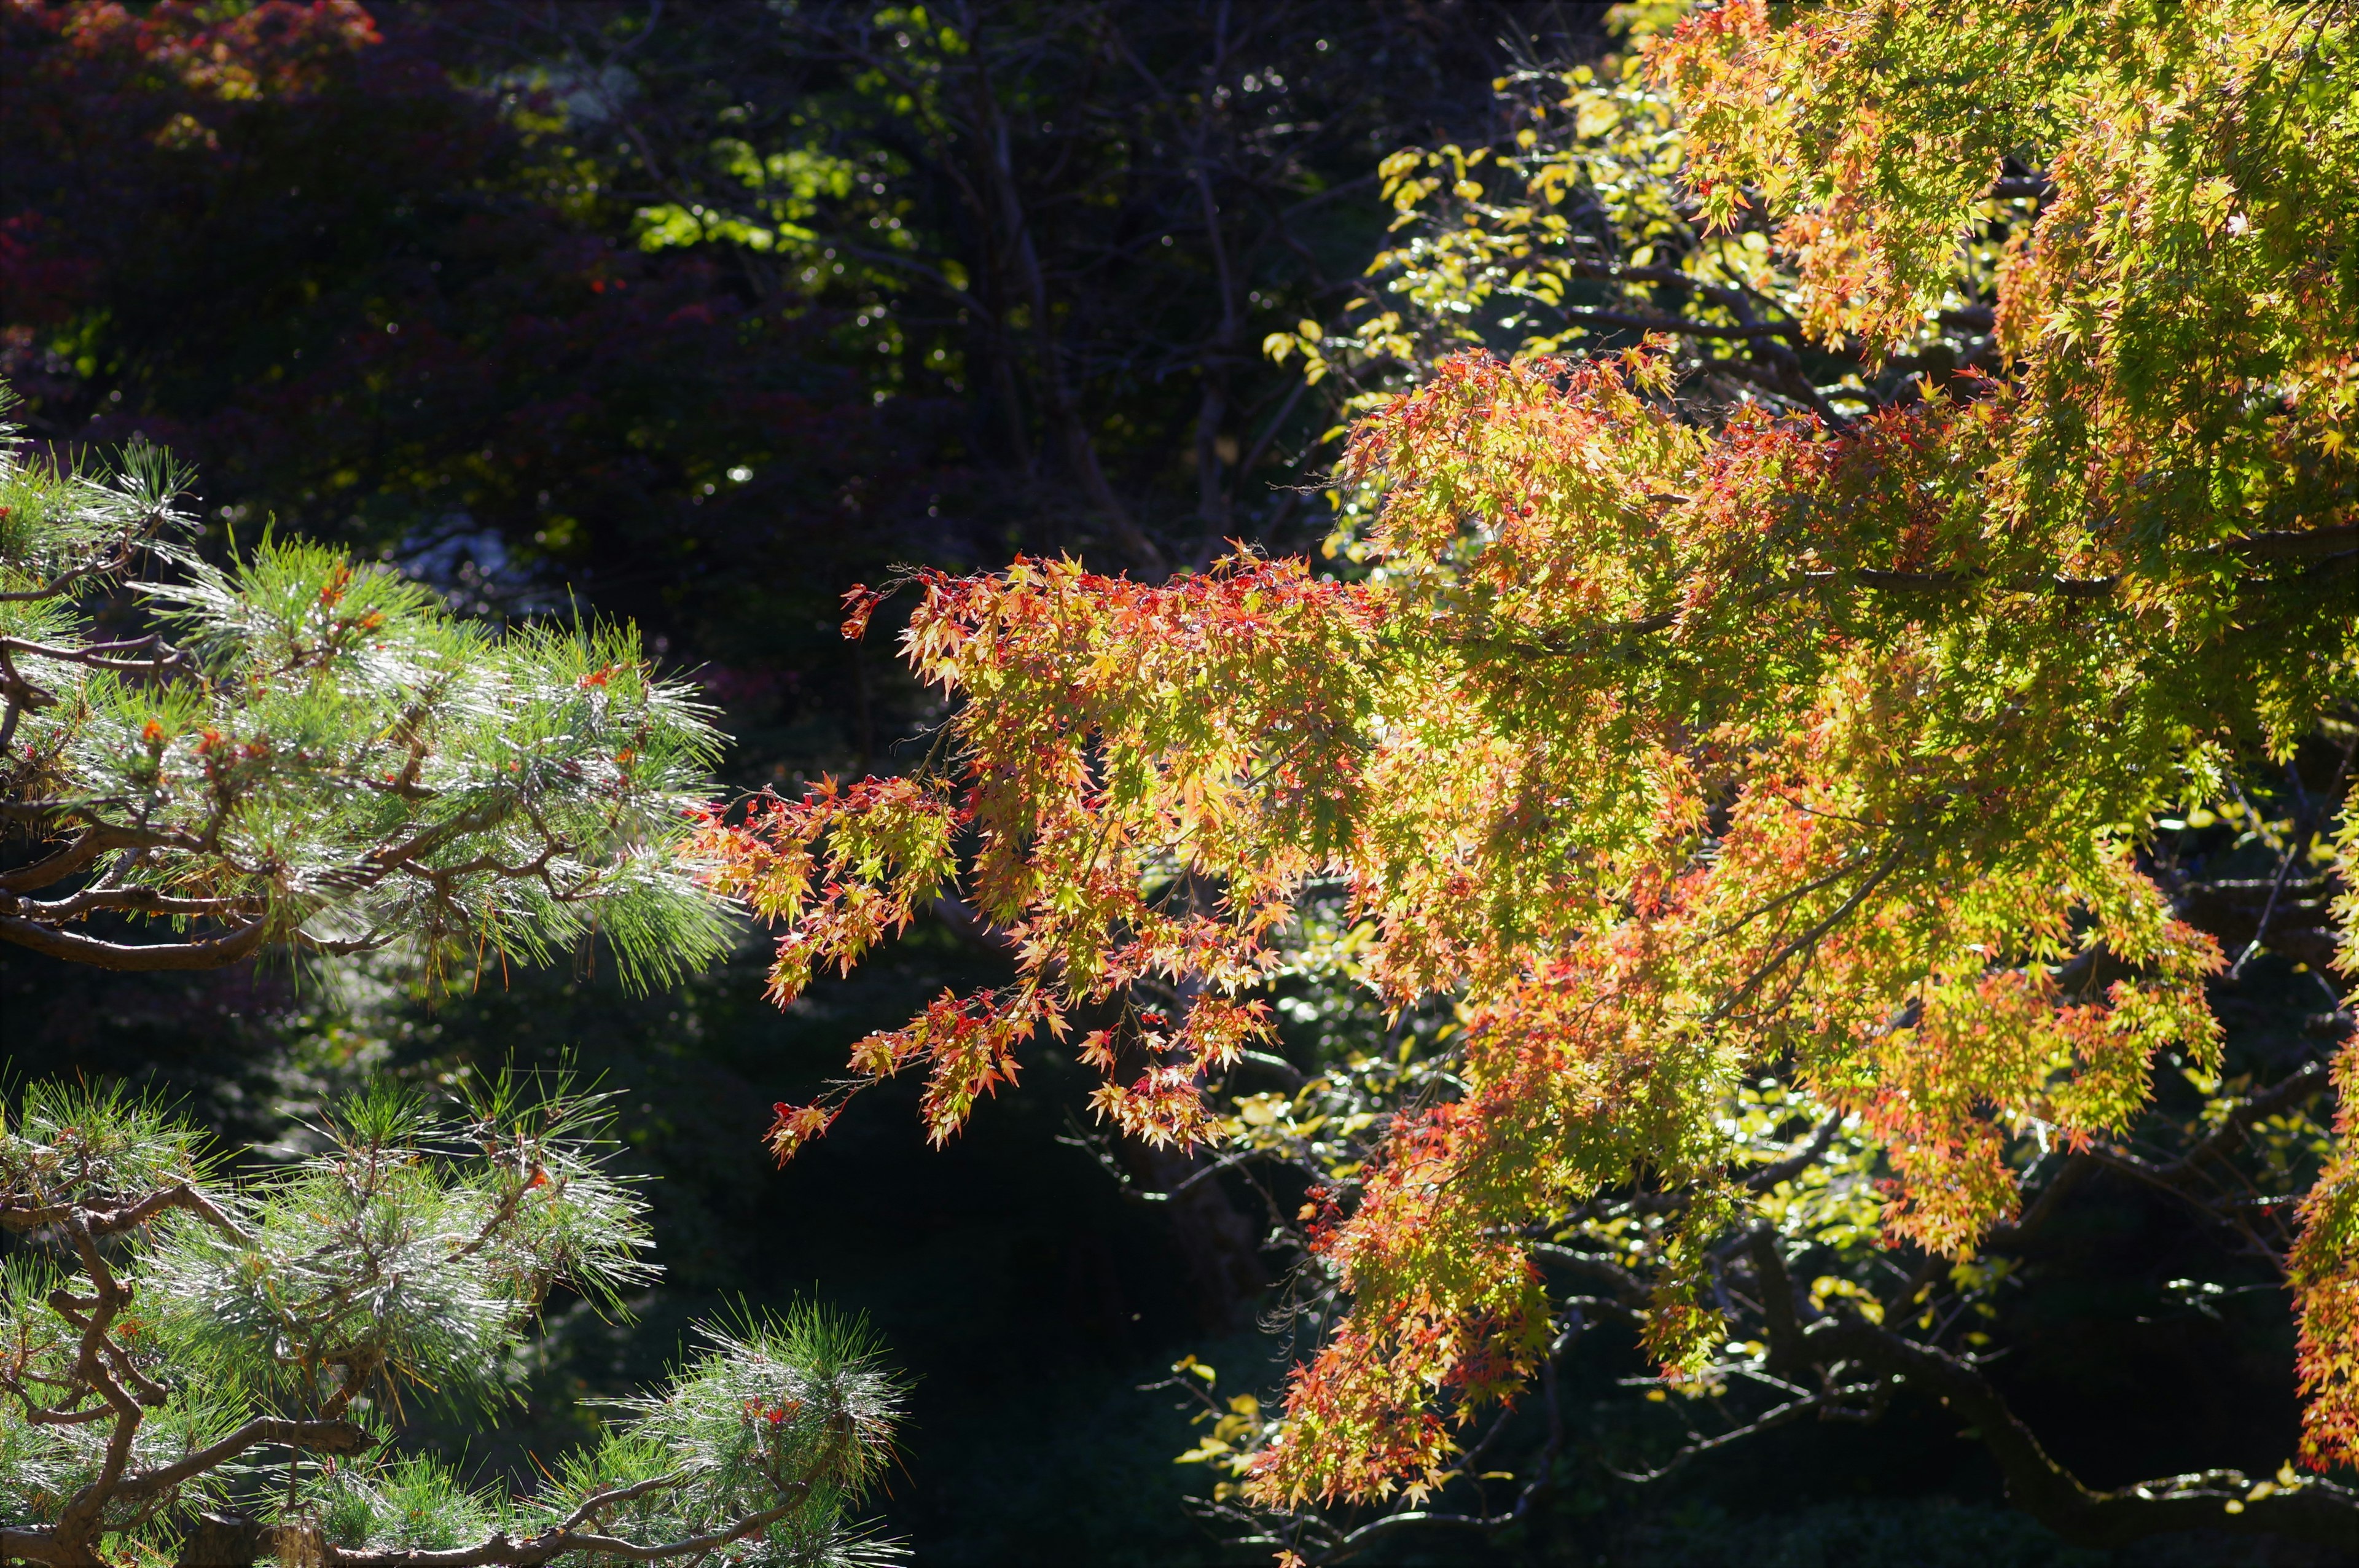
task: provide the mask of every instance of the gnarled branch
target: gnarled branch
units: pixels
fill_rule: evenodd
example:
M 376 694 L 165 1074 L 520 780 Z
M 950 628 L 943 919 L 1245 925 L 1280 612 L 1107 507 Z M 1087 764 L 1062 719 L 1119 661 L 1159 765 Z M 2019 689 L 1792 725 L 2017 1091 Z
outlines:
M 1814 1365 L 1853 1360 L 1931 1394 L 1975 1430 L 2003 1472 L 2010 1500 L 2069 1541 L 2093 1547 L 2118 1546 L 2161 1533 L 2199 1529 L 2291 1537 L 2342 1547 L 2359 1546 L 2359 1492 L 2322 1479 L 2305 1480 L 2288 1487 L 2263 1487 L 2234 1470 L 2218 1470 L 2156 1479 L 2106 1491 L 2092 1489 L 2046 1453 L 2035 1435 L 1972 1361 L 1851 1316 L 1822 1317 L 1801 1335 L 1803 1349 Z
M 261 946 L 267 929 L 266 922 L 259 917 L 218 936 L 182 942 L 150 944 L 120 944 L 59 931 L 43 925 L 11 915 L 0 915 L 0 938 L 52 957 L 119 971 L 200 970 L 220 968 L 244 960 Z

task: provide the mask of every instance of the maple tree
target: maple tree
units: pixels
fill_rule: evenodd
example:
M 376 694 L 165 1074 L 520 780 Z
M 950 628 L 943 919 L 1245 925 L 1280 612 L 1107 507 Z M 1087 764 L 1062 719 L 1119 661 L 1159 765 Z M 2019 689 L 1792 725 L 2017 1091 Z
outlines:
M 533 1496 L 465 1486 L 449 1465 L 397 1445 L 405 1405 L 435 1404 L 471 1419 L 495 1413 L 507 1392 L 503 1368 L 553 1289 L 574 1291 L 610 1312 L 655 1275 L 642 1198 L 606 1162 L 607 1096 L 503 1076 L 440 1111 L 406 1088 L 380 1087 L 337 1107 L 320 1128 L 320 1152 L 259 1178 L 233 1180 L 193 1127 L 125 1094 L 38 1083 L 16 1096 L 0 1130 L 0 1227 L 16 1238 L 0 1304 L 0 1555 L 39 1563 L 293 1562 L 449 1568 L 561 1562 L 707 1560 L 849 1568 L 897 1555 L 846 1519 L 886 1461 L 899 1396 L 862 1328 L 806 1309 L 701 1325 L 702 1348 L 659 1390 L 625 1403 L 625 1421 L 543 1474 Z
M 526 625 L 501 636 L 452 615 L 429 589 L 321 546 L 270 540 L 226 569 L 194 551 L 180 472 L 160 449 L 135 442 L 114 468 L 60 466 L 0 426 L 0 807 L 26 858 L 0 871 L 0 938 L 55 957 L 116 969 L 200 969 L 236 963 L 272 944 L 328 955 L 406 946 L 432 976 L 602 937 L 632 980 L 672 976 L 723 949 L 723 911 L 672 860 L 689 814 L 705 805 L 718 738 L 682 687 L 655 678 L 630 627 Z M 134 941 L 90 933 L 92 920 L 125 924 Z
M 1663 1368 L 1657 1392 L 1738 1412 L 1680 1459 L 1802 1416 L 1872 1418 L 1901 1389 L 1933 1395 L 1975 1429 L 2019 1504 L 2068 1538 L 2103 1544 L 2198 1526 L 2349 1540 L 2359 1498 L 2321 1473 L 2359 1462 L 2359 1051 L 2332 984 L 2334 1051 L 2228 1088 L 2206 985 L 2231 959 L 2185 913 L 2187 833 L 2232 815 L 2273 852 L 2267 900 L 2233 968 L 2263 955 L 2288 887 L 2312 904 L 2359 853 L 2348 794 L 2359 675 L 2349 418 L 2359 395 L 2350 9 L 2239 3 L 2045 8 L 1991 1 L 1967 7 L 1721 5 L 1657 36 L 1625 70 L 1570 81 L 1571 139 L 1504 156 L 1523 199 L 1495 202 L 1463 150 L 1402 156 L 1388 170 L 1408 222 L 1447 162 L 1467 217 L 1395 253 L 1406 308 L 1350 337 L 1309 323 L 1291 340 L 1321 368 L 1387 356 L 1418 373 L 1407 390 L 1366 387 L 1337 479 L 1339 575 L 1245 553 L 1156 587 L 1041 559 L 975 579 L 921 573 L 905 644 L 913 669 L 959 699 L 924 767 L 712 820 L 693 851 L 714 884 L 785 925 L 772 985 L 782 1002 L 955 892 L 1006 935 L 1017 977 L 860 1042 L 845 1084 L 776 1120 L 781 1159 L 821 1133 L 860 1084 L 918 1066 L 938 1141 L 1016 1070 L 1019 1043 L 1079 1028 L 1103 1118 L 1140 1139 L 1279 1144 L 1319 1180 L 1301 1216 L 1325 1340 L 1266 1421 L 1247 1395 L 1220 1444 L 1263 1541 L 1331 1558 L 1408 1525 L 1511 1523 L 1547 1486 L 1561 1439 L 1552 1368 L 1589 1322 L 1632 1323 Z M 1978 1330 L 2019 1246 L 2097 1170 L 2127 1172 L 2231 1227 L 2280 1270 L 2299 1320 L 2304 1474 L 2212 1471 L 2098 1491 L 2050 1457 L 1983 1372 Z M 1290 1098 L 1217 1093 L 1233 1069 L 1285 1070 L 1264 986 L 1321 967 L 1364 987 L 1401 1048 L 1341 1061 Z M 1468 1424 L 1537 1378 L 1552 1415 L 1538 1472 L 1505 1512 L 1425 1508 L 1446 1487 L 1480 1488 Z M 1519 357 L 1418 358 L 1452 315 L 1531 334 Z M 2203 1087 L 2207 1104 L 2144 1150 L 2158 1065 Z M 2343 892 L 2337 963 L 2359 969 Z M 2312 798 L 2300 762 L 2339 755 Z

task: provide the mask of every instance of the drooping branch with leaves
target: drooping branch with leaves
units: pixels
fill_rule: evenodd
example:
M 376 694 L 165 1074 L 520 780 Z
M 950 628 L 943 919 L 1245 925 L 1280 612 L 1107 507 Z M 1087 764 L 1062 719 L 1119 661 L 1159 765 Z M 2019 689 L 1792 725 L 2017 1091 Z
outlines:
M 124 1095 L 40 1084 L 22 1092 L 0 1134 L 0 1225 L 10 1239 L 0 1325 L 0 1557 L 42 1563 L 277 1561 L 403 1568 L 708 1559 L 817 1567 L 888 1560 L 895 1552 L 851 1526 L 848 1517 L 885 1462 L 898 1398 L 864 1331 L 807 1309 L 707 1326 L 700 1352 L 591 1447 L 562 1462 L 529 1498 L 465 1487 L 444 1465 L 397 1454 L 392 1428 L 408 1400 L 485 1415 L 499 1408 L 502 1367 L 553 1289 L 568 1289 L 611 1311 L 655 1273 L 640 1196 L 604 1165 L 605 1096 L 503 1080 L 440 1116 L 402 1090 L 377 1091 L 344 1104 L 322 1127 L 324 1152 L 274 1174 L 237 1181 L 206 1155 L 193 1129 Z
M 155 447 L 134 445 L 114 469 L 60 466 L 0 429 L 0 798 L 14 852 L 0 872 L 0 938 L 56 957 L 117 969 L 198 969 L 234 963 L 271 945 L 333 954 L 406 945 L 437 975 L 601 940 L 633 980 L 671 976 L 717 955 L 724 940 L 720 909 L 672 860 L 690 812 L 707 802 L 719 739 L 682 687 L 655 677 L 631 628 L 527 624 L 501 635 L 450 614 L 428 589 L 320 546 L 273 539 L 224 568 L 197 555 L 175 465 Z
M 2244 1530 L 2346 1544 L 2359 1526 L 2351 1489 L 2282 1465 L 2270 1476 L 2219 1467 L 2108 1488 L 2086 1482 L 2013 1407 L 2007 1390 L 2025 1387 L 2026 1314 L 2039 1316 L 2058 1263 L 2131 1193 L 2155 1194 L 2189 1221 L 2173 1251 L 2212 1259 L 2157 1292 L 2154 1307 L 2184 1319 L 2303 1278 L 2298 1206 L 2331 1151 L 2328 1065 L 2317 1047 L 2349 1030 L 2348 1010 L 2321 1012 L 2307 980 L 2274 957 L 2261 989 L 2227 988 L 2239 1019 L 2214 1070 L 2175 1055 L 2158 1064 L 2162 1093 L 2121 1128 L 2072 1145 L 2036 1119 L 2009 1137 L 2005 1160 L 2019 1184 L 2018 1211 L 1956 1257 L 1893 1240 L 1885 1223 L 1896 1162 L 1872 1127 L 1775 1072 L 1736 1086 L 1719 1114 L 1729 1162 L 1722 1175 L 1748 1212 L 1697 1260 L 1727 1335 L 1692 1369 L 1624 1378 L 1620 1413 L 1600 1429 L 1593 1380 L 1654 1318 L 1656 1270 L 1699 1194 L 1640 1179 L 1525 1219 L 1512 1234 L 1529 1253 L 1551 1327 L 1526 1400 L 1482 1413 L 1427 1482 L 1381 1497 L 1256 1502 L 1248 1487 L 1287 1430 L 1282 1411 L 1236 1372 L 1187 1357 L 1167 1384 L 1198 1411 L 1198 1442 L 1182 1458 L 1212 1474 L 1200 1510 L 1234 1540 L 1297 1552 L 1311 1562 L 1344 1562 L 1402 1532 L 1528 1533 L 1605 1477 L 1639 1487 L 1722 1460 L 1796 1422 L 1875 1422 L 1897 1401 L 1936 1400 L 1987 1449 L 2016 1503 L 2057 1533 L 2084 1545 L 2120 1545 L 2158 1532 Z M 1332 895 L 1313 902 L 1290 946 L 1280 1005 L 1292 1019 L 1287 1062 L 1247 1061 L 1219 1097 L 1218 1165 L 1250 1185 L 1299 1267 L 1271 1319 L 1286 1338 L 1314 1341 L 1351 1303 L 1334 1273 L 1314 1263 L 1337 1207 L 1361 1195 L 1400 1118 L 1456 1091 L 1465 1065 L 1462 1012 L 1433 1002 L 1388 1020 L 1364 981 L 1367 951 Z M 2156 879 L 2186 904 L 2216 901 L 2218 880 L 2189 876 L 2189 864 L 2248 860 L 2265 849 L 2250 827 L 2173 825 Z M 2317 930 L 2290 921 L 2276 938 L 2292 952 L 2315 951 Z M 2294 807 L 2281 827 L 2298 848 L 2317 825 Z M 2350 1342 L 2330 1325 L 2310 1337 L 2321 1348 Z
M 2050 8 L 1990 2 L 1965 7 L 1722 5 L 1655 39 L 1610 104 L 1576 81 L 1554 164 L 1532 137 L 1520 175 L 1582 195 L 1589 222 L 1516 254 L 1558 203 L 1484 210 L 1482 184 L 1456 168 L 1466 220 L 1396 263 L 1405 297 L 1437 321 L 1570 304 L 1520 358 L 1428 357 L 1404 310 L 1387 353 L 1419 378 L 1397 395 L 1369 380 L 1336 481 L 1343 576 L 1246 555 L 1157 587 L 1038 560 L 990 578 L 919 577 L 908 660 L 960 702 L 922 769 L 714 821 L 695 848 L 714 884 L 787 925 L 773 981 L 782 1000 L 953 892 L 1004 935 L 1017 977 L 859 1043 L 846 1084 L 773 1129 L 781 1158 L 821 1133 L 859 1084 L 921 1066 L 938 1140 L 1015 1068 L 1021 1042 L 1081 1028 L 1103 1115 L 1129 1135 L 1186 1143 L 1332 1117 L 1331 1154 L 1305 1155 L 1304 1292 L 1330 1306 L 1277 1419 L 1233 1433 L 1241 1494 L 1270 1544 L 1336 1559 L 1410 1524 L 1502 1525 L 1516 1515 L 1420 1506 L 1478 1473 L 1472 1423 L 1552 1379 L 1585 1322 L 1627 1321 L 1682 1393 L 1773 1392 L 1689 1455 L 1801 1415 L 1871 1418 L 1901 1392 L 1943 1400 L 1997 1457 L 2017 1502 L 2071 1538 L 2112 1543 L 2197 1524 L 2348 1541 L 2359 1498 L 2324 1474 L 2359 1464 L 2349 1009 L 2324 973 L 2326 1050 L 2231 1092 L 2206 984 L 2281 942 L 2291 909 L 2346 890 L 2320 953 L 2354 974 L 2352 749 L 2359 731 L 2358 267 L 2351 9 L 2235 3 Z M 1969 1334 L 2018 1244 L 2101 1166 L 2158 1185 L 2246 1233 L 2292 1297 L 2306 1411 L 2297 1469 L 2261 1482 L 2224 1470 L 2099 1493 L 2055 1463 L 1994 1389 Z M 1228 1075 L 1283 1068 L 1262 987 L 1302 963 L 1304 910 L 1326 901 L 1375 1006 L 1448 1024 L 1245 1116 Z M 2221 890 L 2175 865 L 2187 824 L 2240 812 L 2271 849 L 2267 895 L 2230 951 L 2191 915 Z M 2150 1126 L 2158 1065 L 2212 1086 L 2192 1124 Z M 1600 145 L 1640 119 L 1644 147 Z

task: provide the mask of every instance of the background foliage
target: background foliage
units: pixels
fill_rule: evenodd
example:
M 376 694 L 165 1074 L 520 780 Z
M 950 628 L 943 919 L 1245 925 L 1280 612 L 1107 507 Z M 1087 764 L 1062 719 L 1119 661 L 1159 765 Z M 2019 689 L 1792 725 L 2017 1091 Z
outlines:
M 1112 570 L 1201 562 L 1228 536 L 1299 550 L 1326 535 L 1326 505 L 1288 488 L 1324 474 L 1335 395 L 1378 388 L 1470 331 L 1500 349 L 1563 325 L 1506 296 L 1493 317 L 1444 324 L 1359 276 L 1385 250 L 1402 274 L 1490 266 L 1461 211 L 1386 234 L 1409 204 L 1546 205 L 1506 184 L 1463 192 L 1445 153 L 1386 164 L 1404 146 L 1527 155 L 1517 93 L 1562 92 L 1536 69 L 1602 52 L 1603 7 L 1459 3 L 837 5 L 20 4 L 0 12 L 0 137 L 14 150 L 0 225 L 0 349 L 35 437 L 65 447 L 148 436 L 193 462 L 207 552 L 263 524 L 391 559 L 473 615 L 527 619 L 570 603 L 639 622 L 656 655 L 723 705 L 736 783 L 908 764 L 929 703 L 875 653 L 836 635 L 838 595 L 904 561 L 966 570 L 1064 547 Z M 474 1474 L 516 1474 L 585 1435 L 573 1398 L 651 1381 L 693 1314 L 736 1292 L 773 1302 L 804 1290 L 867 1311 L 916 1385 L 887 1514 L 929 1560 L 1223 1558 L 1175 1505 L 1205 1473 L 1169 1462 L 1205 1434 L 1167 1394 L 1135 1393 L 1186 1351 L 1251 1384 L 1250 1288 L 1217 1240 L 1255 1200 L 1237 1187 L 1211 1218 L 1128 1196 L 1066 1132 L 1090 1079 L 1045 1061 L 988 1103 L 943 1154 L 924 1155 L 910 1087 L 872 1094 L 784 1174 L 759 1150 L 773 1098 L 807 1099 L 850 1038 L 899 1022 L 927 996 L 1002 979 L 1005 961 L 929 919 L 888 958 L 773 1012 L 754 957 L 654 999 L 560 967 L 428 1008 L 396 968 L 97 983 L 0 956 L 8 1067 L 155 1084 L 270 1161 L 302 1151 L 296 1119 L 362 1078 L 455 1076 L 571 1056 L 615 1088 L 670 1278 L 628 1333 L 566 1309 L 511 1376 L 527 1406 L 501 1448 L 450 1455 Z M 2164 1203 L 2123 1189 L 2054 1243 L 2012 1392 L 2093 1481 L 2283 1456 L 2294 1413 L 2280 1298 L 2173 1284 L 2219 1275 L 2202 1238 Z M 1988 1463 L 1942 1428 L 1901 1418 L 1872 1432 L 1804 1426 L 1741 1470 L 1696 1472 L 1642 1494 L 1596 1473 L 1504 1553 L 1540 1561 L 1771 1561 L 2086 1562 L 2000 1508 Z M 2231 1065 L 2299 1048 L 2310 1006 L 2267 968 L 2224 996 Z M 1372 1022 L 1309 992 L 1282 1012 L 1282 1051 L 1305 1063 L 1364 1051 Z M 1642 1359 L 1602 1336 L 1567 1373 L 1603 1445 Z M 2276 814 L 2190 829 L 2190 855 L 2258 855 Z M 1744 267 L 1668 232 L 1642 265 Z M 1317 388 L 1264 350 L 1279 333 L 1334 368 Z M 1723 373 L 1774 392 L 1787 367 L 1747 352 Z M 1465 1561 L 1463 1543 L 1402 1549 Z

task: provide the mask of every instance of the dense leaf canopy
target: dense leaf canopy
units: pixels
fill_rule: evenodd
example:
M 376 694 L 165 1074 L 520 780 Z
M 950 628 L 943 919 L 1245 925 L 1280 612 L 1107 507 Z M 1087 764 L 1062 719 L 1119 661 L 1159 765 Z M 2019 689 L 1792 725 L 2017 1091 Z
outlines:
M 1304 901 L 1340 898 L 1358 973 L 1402 1016 L 1437 998 L 1455 1008 L 1445 1066 L 1395 1108 L 1376 1156 L 1313 1196 L 1315 1260 L 1350 1303 L 1248 1466 L 1254 1496 L 1274 1507 L 1433 1487 L 1449 1474 L 1452 1426 L 1539 1368 L 1568 1329 L 1544 1281 L 1549 1251 L 1609 1271 L 1675 1382 L 1872 1361 L 1973 1411 L 1973 1357 L 1886 1332 L 1955 1263 L 1960 1285 L 2067 1152 L 2104 1151 L 2147 1105 L 2157 1064 L 2210 1072 L 2220 1038 L 2202 985 L 2235 956 L 2178 917 L 2155 876 L 2164 835 L 2309 741 L 2350 754 L 2359 680 L 2351 418 L 2359 393 L 2351 14 L 2225 1 L 2202 5 L 1718 7 L 1654 41 L 1634 91 L 1670 104 L 1688 229 L 1670 279 L 1692 338 L 1765 306 L 1868 373 L 1829 390 L 1763 365 L 1785 396 L 1687 399 L 1669 339 L 1611 353 L 1451 358 L 1405 396 L 1365 399 L 1339 476 L 1345 579 L 1246 554 L 1157 588 L 1038 559 L 987 578 L 923 575 L 906 643 L 915 671 L 962 699 L 920 773 L 770 803 L 703 836 L 708 876 L 788 926 L 773 980 L 782 1000 L 956 891 L 1016 946 L 1019 978 L 863 1042 L 838 1098 L 779 1110 L 779 1154 L 820 1133 L 854 1084 L 922 1063 L 937 1139 L 1013 1071 L 1019 1040 L 1102 1018 L 1082 1052 L 1108 1071 L 1100 1110 L 1130 1133 L 1187 1142 L 1211 1130 L 1201 1087 L 1269 1033 L 1256 986 L 1294 957 Z M 2347 1141 L 2315 1172 L 2286 1273 L 2301 1312 L 2306 1464 L 2359 1461 L 2359 1237 Z M 2206 1518 L 2347 1531 L 2348 1497 L 2330 1483 L 2216 1476 L 2102 1498 L 2059 1472 L 2026 1436 L 2008 1469 L 2020 1498 L 2095 1540 Z M 1803 1304 L 1785 1273 L 1865 1198 L 1849 1243 L 1926 1259 L 1887 1301 L 1832 1271 Z M 1993 327 L 1991 363 L 1886 396 L 1871 380 L 1888 353 L 1938 341 L 1944 318 Z M 1734 1343 L 1723 1269 L 1747 1269 L 1767 1342 Z M 1782 271 L 1700 279 L 1731 224 Z M 1854 1163 L 1812 1202 L 1783 1185 L 1833 1148 Z M 1614 1195 L 1647 1198 L 1645 1225 L 1583 1230 Z M 2346 806 L 2340 846 L 2289 844 L 2277 872 L 2359 847 Z

